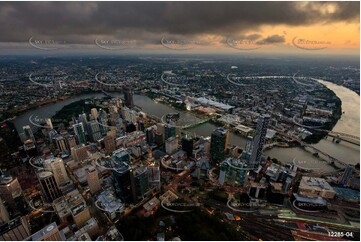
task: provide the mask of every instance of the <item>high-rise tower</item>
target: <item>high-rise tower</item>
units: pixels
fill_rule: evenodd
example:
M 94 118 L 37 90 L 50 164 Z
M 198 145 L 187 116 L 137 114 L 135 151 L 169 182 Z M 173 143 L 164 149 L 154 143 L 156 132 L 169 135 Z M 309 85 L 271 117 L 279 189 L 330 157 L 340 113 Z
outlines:
M 261 115 L 258 119 L 256 130 L 256 135 L 254 139 L 253 144 L 251 156 L 249 162 L 250 167 L 255 167 L 259 165 L 260 164 L 263 148 L 264 145 L 267 132 L 267 128 L 270 120 L 270 115 L 266 114 L 265 115 Z

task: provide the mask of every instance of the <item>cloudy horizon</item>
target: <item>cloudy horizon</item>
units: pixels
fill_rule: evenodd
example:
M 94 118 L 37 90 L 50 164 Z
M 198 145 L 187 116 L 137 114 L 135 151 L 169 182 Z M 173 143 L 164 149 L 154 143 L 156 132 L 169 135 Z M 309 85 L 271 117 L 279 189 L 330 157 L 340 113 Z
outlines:
M 120 50 L 135 51 L 141 49 L 149 51 L 170 50 L 170 51 L 209 52 L 246 51 L 291 53 L 318 50 L 322 52 L 347 53 L 359 55 L 359 23 L 360 19 L 359 2 L 0 2 L 0 49 L 5 53 L 9 53 L 13 50 L 26 48 L 42 50 L 70 49 L 75 48 L 86 50 Z

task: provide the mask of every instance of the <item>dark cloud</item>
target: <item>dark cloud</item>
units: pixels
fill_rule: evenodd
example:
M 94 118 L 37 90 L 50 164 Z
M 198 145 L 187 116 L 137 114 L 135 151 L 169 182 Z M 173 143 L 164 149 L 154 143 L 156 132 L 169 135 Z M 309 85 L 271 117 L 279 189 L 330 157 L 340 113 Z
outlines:
M 150 43 L 158 42 L 163 35 L 178 35 L 187 36 L 191 38 L 201 34 L 214 34 L 227 36 L 251 30 L 255 31 L 262 25 L 277 25 L 282 24 L 290 26 L 310 25 L 318 23 L 332 24 L 334 22 L 359 22 L 359 2 L 312 2 L 308 3 L 300 2 L 0 2 L 0 42 L 25 42 L 32 36 L 43 38 L 54 38 L 76 43 L 93 43 L 96 37 L 135 39 Z M 270 36 L 263 41 L 282 41 L 279 36 Z M 330 4 L 335 6 L 333 11 L 327 11 Z
M 272 44 L 283 43 L 285 42 L 285 37 L 280 35 L 271 35 L 273 36 L 269 36 L 263 39 L 258 41 L 257 44 L 262 45 Z

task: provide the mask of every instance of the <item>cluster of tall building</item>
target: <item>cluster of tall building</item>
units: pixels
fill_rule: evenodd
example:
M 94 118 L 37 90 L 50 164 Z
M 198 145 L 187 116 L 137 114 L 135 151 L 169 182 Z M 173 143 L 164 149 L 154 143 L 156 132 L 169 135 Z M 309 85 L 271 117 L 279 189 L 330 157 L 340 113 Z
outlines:
M 102 163 L 107 168 L 112 170 L 112 175 L 114 179 L 114 186 L 117 196 L 121 198 L 123 201 L 130 202 L 136 202 L 144 198 L 148 192 L 154 188 L 159 190 L 160 186 L 160 166 L 152 162 L 146 165 L 136 164 L 131 161 L 130 155 L 126 149 L 122 149 L 114 152 L 112 156 L 107 158 L 103 158 Z M 153 157 L 148 157 L 151 161 Z
M 242 157 L 245 162 L 247 167 L 255 169 L 261 164 L 262 153 L 264 145 L 266 141 L 267 128 L 269 123 L 270 116 L 266 114 L 265 115 L 261 115 L 258 119 L 255 138 L 249 136 L 244 151 L 243 149 Z M 229 131 L 225 128 L 221 127 L 216 129 L 211 136 L 211 146 L 210 157 L 212 162 L 219 165 L 225 160 L 227 151 Z

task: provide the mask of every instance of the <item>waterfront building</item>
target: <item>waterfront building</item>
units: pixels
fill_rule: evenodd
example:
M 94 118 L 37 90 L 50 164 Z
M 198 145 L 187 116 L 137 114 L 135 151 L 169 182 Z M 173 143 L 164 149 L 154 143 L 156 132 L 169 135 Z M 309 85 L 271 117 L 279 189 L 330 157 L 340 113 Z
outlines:
M 316 198 L 320 197 L 326 199 L 333 199 L 336 193 L 335 192 L 333 188 L 322 178 L 311 177 L 303 176 L 300 182 L 298 190 L 298 194 L 305 197 L 312 198 Z
M 124 98 L 125 102 L 124 102 L 127 107 L 129 108 L 133 108 L 134 106 L 133 95 L 133 91 L 131 87 L 124 87 L 123 91 L 124 93 Z
M 22 141 L 30 140 L 35 144 L 36 142 L 33 132 L 30 126 L 28 125 L 26 125 L 21 128 L 23 128 L 24 136 L 24 140 Z
M 210 149 L 211 161 L 218 164 L 222 161 L 224 160 L 227 146 L 228 142 L 228 130 L 222 127 L 215 129 L 211 135 L 211 145 Z

